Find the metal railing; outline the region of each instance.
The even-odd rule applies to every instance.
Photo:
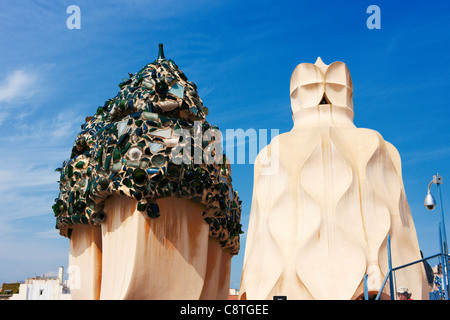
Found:
[[[448,287],[449,283],[448,274],[449,261],[450,255],[444,253],[445,248],[441,247],[441,253],[393,268],[391,261],[390,236],[388,236],[387,248],[389,269],[382,283],[380,290],[374,299],[377,300],[389,298],[391,300],[398,300],[397,292],[404,287],[414,283],[418,284],[415,288],[420,288],[421,292],[408,292],[412,295],[411,299],[442,300],[448,300]],[[366,301],[370,299],[367,287],[367,274],[364,278],[364,297]],[[425,282],[422,276],[425,275]]]

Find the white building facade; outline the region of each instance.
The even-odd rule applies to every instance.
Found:
[[[9,300],[71,300],[70,290],[67,286],[63,284],[63,267],[60,267],[59,270],[58,277],[40,277],[30,278],[25,281],[25,283],[21,284],[19,288],[19,293],[14,295],[9,298]]]

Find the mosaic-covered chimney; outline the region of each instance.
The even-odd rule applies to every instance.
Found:
[[[143,67],[140,71],[122,80],[118,94],[98,108],[95,115],[86,118],[76,139],[69,160],[65,161],[60,169],[60,193],[53,206],[57,229],[61,235],[71,238],[71,249],[75,250],[74,233],[78,233],[77,237],[83,237],[88,247],[95,243],[97,258],[103,256],[102,268],[95,268],[97,283],[91,290],[93,299],[102,298],[102,279],[105,273],[105,240],[112,230],[107,230],[108,219],[114,219],[112,211],[117,211],[121,204],[109,209],[107,204],[112,198],[127,199],[122,201],[134,201],[129,216],[141,215],[141,223],[150,226],[163,216],[164,210],[161,205],[163,199],[190,201],[200,206],[201,222],[207,226],[208,236],[218,243],[221,250],[232,256],[239,252],[241,203],[237,192],[233,190],[230,167],[222,150],[217,127],[206,122],[208,111],[198,94],[196,85],[188,79],[171,58],[166,60],[161,43],[157,59]],[[91,236],[88,232],[76,231],[87,228],[98,235]],[[178,212],[185,210],[190,205],[182,204]],[[150,260],[152,253],[140,253],[148,255]],[[125,295],[116,298],[134,297]],[[185,298],[179,295],[175,298]]]

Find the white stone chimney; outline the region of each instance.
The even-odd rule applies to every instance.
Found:
[[[59,283],[62,284],[63,284],[63,283],[64,267],[62,266],[60,266],[58,271],[58,275]]]

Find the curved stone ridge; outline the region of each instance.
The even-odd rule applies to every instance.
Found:
[[[87,118],[76,140],[69,160],[64,162],[62,167],[57,169],[60,173],[60,193],[54,204],[53,209],[61,235],[71,237],[71,226],[78,224],[98,225],[105,219],[104,202],[112,194],[121,194],[138,200],[137,209],[152,218],[159,217],[159,209],[155,199],[167,197],[187,198],[202,203],[205,207],[203,217],[210,227],[210,235],[218,239],[224,249],[235,255],[239,250],[241,203],[237,192],[233,190],[230,167],[221,151],[220,142],[210,137],[200,143],[191,138],[218,129],[205,120],[208,111],[199,97],[194,83],[190,82],[174,62],[165,58],[161,44],[158,58],[119,84],[120,90],[115,98],[106,101],[103,107],[99,107],[95,115]],[[202,154],[200,161],[193,161],[198,151]]]

